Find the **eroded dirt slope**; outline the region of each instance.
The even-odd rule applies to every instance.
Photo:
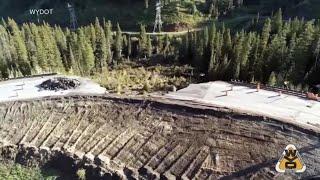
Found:
[[[65,98],[47,99],[29,101],[4,103],[0,105],[0,147],[1,160],[10,159],[23,164],[32,165],[35,161],[41,164],[48,162],[56,155],[67,154],[71,157],[77,157],[78,160],[73,162],[76,166],[88,169],[93,167],[99,170],[90,173],[102,178],[113,177],[143,178],[147,179],[158,178],[165,178],[172,179],[176,177],[186,179],[248,178],[263,179],[279,178],[289,175],[293,178],[301,177],[306,178],[320,174],[320,143],[318,134],[296,127],[265,118],[201,107],[190,107],[153,101],[146,101],[135,99],[126,99],[106,97],[63,97]],[[302,157],[307,166],[306,172],[300,175],[286,174],[279,174],[274,171],[274,166],[287,144],[294,144],[300,151]]]

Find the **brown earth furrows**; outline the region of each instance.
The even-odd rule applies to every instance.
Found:
[[[166,141],[163,137],[161,137],[157,134],[158,135],[153,134],[152,137],[149,138],[147,142],[146,140],[139,150],[135,150],[135,158],[132,159],[129,163],[129,165],[137,169],[139,169],[141,168],[148,163],[157,152],[165,145]]]
[[[89,170],[93,167],[98,167],[100,172],[94,176],[102,178],[100,173],[107,177],[114,176],[141,179],[171,179],[175,178],[194,179],[243,178],[241,179],[258,178],[272,179],[279,176],[274,169],[274,165],[286,145],[293,144],[301,151],[301,155],[307,166],[307,172],[299,176],[288,174],[295,178],[307,177],[320,174],[320,148],[319,133],[279,121],[251,115],[234,112],[224,109],[210,108],[198,105],[179,105],[179,103],[159,100],[126,99],[114,97],[109,97],[69,96],[71,97],[52,98],[29,101],[12,102],[0,105],[0,159],[11,159],[17,156],[15,161],[27,164],[38,161],[41,165],[47,161],[57,161],[63,154],[73,161],[78,166]],[[17,149],[16,155],[13,149]]]

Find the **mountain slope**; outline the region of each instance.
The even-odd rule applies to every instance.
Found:
[[[148,24],[150,29],[155,19],[155,1],[150,0],[147,7],[144,0],[135,1],[129,0],[120,0],[116,1],[114,0],[108,1],[96,0],[90,1],[86,0],[74,1],[75,9],[79,25],[85,25],[94,21],[95,17],[104,18],[110,20],[114,23],[118,23],[125,29],[139,28],[138,24]],[[24,1],[20,0],[15,0],[11,1],[7,0],[3,0],[0,4],[0,17],[13,17],[18,23],[29,22],[37,22],[38,18],[36,15],[30,15],[30,9],[53,9],[53,15],[47,15],[39,16],[40,21],[44,20],[52,24],[58,24],[66,27],[69,23],[69,13],[67,7],[67,0],[61,0],[56,1],[52,0],[35,0],[37,1],[28,0]],[[193,2],[186,1],[182,3],[176,2],[169,2],[164,5],[163,20],[165,24],[169,24],[181,22],[189,23],[192,26],[205,20],[200,14],[192,14],[191,10]],[[205,2],[196,0],[195,2],[202,7]]]
[[[243,6],[237,7],[237,0],[186,0],[184,1],[165,1],[162,14],[165,27],[174,24],[183,24],[180,26],[196,26],[206,22],[209,18],[210,5],[217,1],[218,7],[220,14],[219,19],[225,21],[227,25],[230,24],[234,27],[240,28],[245,27],[248,22],[259,13],[261,17],[269,16],[281,7],[285,18],[298,16],[307,19],[315,19],[320,17],[320,0],[243,0]],[[145,4],[146,0],[70,0],[74,5],[79,25],[85,25],[94,21],[95,17],[105,18],[115,23],[119,22],[123,29],[137,30],[140,24],[147,24],[150,29],[152,28],[155,16],[155,4],[156,0],[148,0],[148,5]],[[18,23],[29,22],[37,22],[38,18],[36,15],[30,15],[29,9],[54,9],[52,15],[39,16],[40,21],[44,20],[52,24],[58,24],[64,26],[68,26],[69,22],[69,13],[67,7],[68,0],[1,0],[0,5],[0,17],[13,17]],[[231,5],[233,11],[225,12],[221,6]]]

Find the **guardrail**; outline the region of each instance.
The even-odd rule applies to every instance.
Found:
[[[260,85],[260,89],[271,91],[280,92],[280,90],[282,94],[284,94],[291,95],[303,98],[307,98],[306,93],[308,92],[302,91],[300,91],[292,90],[280,87],[272,86],[261,84]],[[255,89],[257,88],[257,84],[253,83],[241,82],[242,81],[231,80],[230,83],[236,85],[240,85],[249,87]]]

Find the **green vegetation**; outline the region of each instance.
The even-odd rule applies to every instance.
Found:
[[[182,87],[191,82],[189,76],[176,75],[174,71],[170,74],[162,74],[166,66],[145,66],[145,61],[156,62],[183,69],[184,73],[190,74],[188,68],[192,66],[195,70],[192,79],[199,79],[195,75],[204,74],[204,80],[224,80],[237,79],[249,82],[257,81],[281,86],[286,82],[291,87],[297,86],[306,89],[320,83],[319,72],[320,26],[319,21],[296,18],[289,18],[294,9],[311,6],[308,17],[317,16],[313,11],[317,8],[317,3],[312,0],[281,1],[273,0],[240,1],[226,0],[164,1],[163,16],[167,24],[174,24],[178,26],[169,27],[174,30],[217,19],[222,20],[223,23],[217,22],[211,23],[202,30],[180,35],[170,35],[152,36],[147,34],[151,21],[142,18],[149,18],[154,11],[154,1],[144,0],[132,2],[128,0],[119,0],[119,2],[110,1],[110,9],[113,13],[120,8],[130,11],[135,10],[135,5],[140,6],[140,15],[130,14],[139,19],[131,20],[125,19],[116,24],[96,17],[94,23],[83,26],[74,31],[45,23],[37,25],[33,23],[25,23],[19,26],[13,19],[3,20],[0,26],[0,78],[5,79],[11,77],[24,76],[41,73],[54,72],[92,77],[112,91],[121,93],[128,90],[143,90],[147,91],[164,90],[171,86]],[[73,3],[84,12],[95,7],[100,4],[103,9],[105,1],[93,1],[82,0]],[[148,25],[140,25],[140,35],[130,35],[123,33],[122,24],[134,22],[136,27],[139,27],[135,21]],[[44,2],[58,6],[62,4],[49,1]],[[285,6],[284,11],[274,9]],[[2,3],[2,8],[11,3]],[[38,6],[42,7],[40,1]]]
[[[288,19],[291,17],[302,17],[309,20],[320,17],[320,2],[317,0],[162,0],[163,6],[163,19],[166,30],[173,30],[205,24],[210,20],[218,19],[223,22],[231,28],[235,28],[239,29],[246,28],[257,14],[263,20],[270,16],[280,8],[284,9],[284,19]],[[69,14],[65,4],[68,2],[74,3],[79,25],[86,25],[94,21],[95,17],[104,18],[109,20],[114,24],[119,23],[122,28],[126,30],[138,30],[138,24],[145,24],[150,31],[152,28],[155,16],[155,0],[71,0],[16,0],[1,0],[0,7],[1,16],[5,18],[10,17],[14,18],[18,23],[31,22],[37,22],[37,16],[29,14],[29,9],[46,8],[54,8],[53,15],[49,15],[41,16],[39,20],[47,22],[51,24],[58,24],[62,26],[69,26]]]
[[[110,89],[119,92],[127,89],[124,84],[138,83],[136,88],[141,89],[141,82],[149,84],[144,86],[155,90],[162,89],[167,85],[175,85],[182,87],[187,81],[178,79],[174,83],[170,78],[156,79],[149,78],[149,73],[154,74],[153,70],[147,69],[138,69],[143,77],[131,81],[125,77],[127,73],[139,77],[136,68],[125,67],[118,69],[124,61],[139,62],[139,58],[153,62],[158,59],[171,65],[190,65],[194,67],[197,73],[204,73],[207,80],[223,80],[238,79],[246,81],[258,81],[264,83],[268,83],[271,75],[276,77],[272,84],[281,85],[285,82],[289,82],[290,86],[300,86],[306,88],[320,83],[319,72],[320,26],[318,22],[301,20],[297,18],[287,21],[283,20],[281,9],[273,16],[263,21],[262,31],[255,27],[261,22],[253,21],[249,32],[241,31],[233,33],[230,29],[223,26],[219,29],[214,25],[201,31],[190,32],[185,35],[177,36],[150,36],[146,34],[145,26],[141,26],[141,33],[136,37],[123,34],[119,25],[114,28],[116,32],[112,32],[112,24],[108,21],[101,21],[97,18],[94,24],[84,26],[73,32],[68,29],[62,29],[58,26],[52,27],[47,24],[39,25],[31,24],[23,24],[20,28],[12,18],[0,25],[0,64],[1,78],[23,76],[40,73],[55,72],[87,76],[99,77],[99,81]],[[118,73],[122,74],[123,81],[117,77]],[[118,79],[119,83],[108,83]]]
[[[283,11],[283,19],[288,20],[291,18],[299,17],[298,18],[307,20],[316,19],[320,17],[320,1],[314,0],[243,0],[243,5],[236,8],[231,11],[225,16],[220,16],[219,21],[225,23],[226,26],[232,29],[240,30],[244,29],[245,30],[250,30],[250,24],[254,21],[258,21],[258,27],[262,28],[264,20],[274,14],[280,7]]]
[[[108,19],[114,24],[119,23],[121,27],[127,30],[137,30],[138,24],[145,24],[150,31],[152,29],[155,17],[155,6],[156,0],[88,0],[22,0],[3,0],[0,4],[0,8],[1,16],[5,18],[9,17],[13,18],[19,23],[43,21],[53,24],[58,24],[62,26],[69,26],[69,13],[67,7],[67,3],[74,4],[79,25],[86,25],[94,21],[96,17]],[[162,0],[163,8],[163,13],[162,13],[165,30],[174,30],[184,28],[190,28],[204,24],[209,20],[215,19],[221,16],[225,16],[231,11],[242,6],[242,0],[237,1],[233,0]],[[29,9],[48,9],[46,8],[53,9],[53,15],[44,15],[38,16],[30,13]]]
[[[85,169],[79,169],[76,174],[77,174],[78,179],[81,180],[85,180],[86,178],[86,173]]]
[[[169,66],[157,65],[142,65],[138,63],[132,62],[125,62],[109,70],[105,68],[102,73],[97,74],[92,77],[95,81],[102,85],[107,89],[112,92],[121,93],[129,93],[133,91],[140,93],[156,91],[171,91],[173,87],[181,88],[185,87],[192,82],[195,81],[192,77],[190,80],[190,73],[192,72],[192,68],[189,66],[181,66],[173,65]]]
[[[20,29],[12,18],[0,25],[0,35],[2,39],[0,46],[4,48],[0,50],[0,74],[2,79],[13,77],[24,76],[41,73],[57,72],[92,77],[112,91],[121,93],[127,90],[147,91],[156,90],[166,90],[171,86],[183,87],[187,85],[190,79],[190,72],[191,67],[185,66],[179,67],[179,63],[176,54],[179,54],[179,37],[169,38],[168,36],[153,38],[146,34],[144,26],[141,26],[141,33],[138,39],[121,34],[121,26],[117,25],[115,34],[111,31],[112,27],[111,23],[104,21],[101,24],[97,18],[94,24],[83,27],[73,33],[69,29],[63,30],[59,27],[51,27],[46,24],[39,26],[32,24],[24,24]],[[144,68],[137,67],[136,60],[127,64],[128,59],[151,58],[155,56],[155,52],[162,59],[168,60],[168,64],[177,63],[177,66],[168,67],[154,65]]]
[[[1,164],[0,167],[0,179],[11,180],[53,180],[58,178],[59,177],[56,172],[49,172],[43,173],[40,169],[36,168],[30,168],[22,166],[18,164]]]

